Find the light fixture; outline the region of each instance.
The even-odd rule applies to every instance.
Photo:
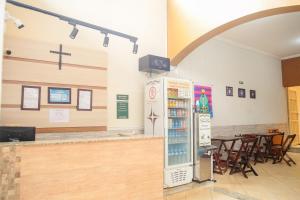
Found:
[[[104,42],[103,40],[103,45],[104,47],[108,47],[109,41],[109,37],[107,35],[109,34],[105,33]]]
[[[133,54],[137,54],[138,50],[138,44],[134,43],[133,48]]]
[[[74,26],[72,31],[70,35],[70,38],[75,39],[76,36],[78,32],[78,30],[76,27],[76,25],[95,30],[99,31],[105,35],[103,43],[103,47],[107,47],[109,43],[109,39],[108,34],[120,37],[127,39],[131,42],[133,43],[133,53],[136,54],[138,50],[138,45],[136,44],[138,39],[137,37],[120,32],[103,27],[83,21],[73,18],[62,15],[46,10],[36,7],[29,5],[13,0],[6,0],[6,2],[15,6],[27,9],[47,15],[57,18],[60,20],[64,21]],[[16,20],[15,23],[18,28],[23,28],[24,26],[20,20]]]
[[[75,39],[77,35],[79,30],[76,28],[76,24],[75,26],[74,24],[73,29],[69,37],[72,39]]]

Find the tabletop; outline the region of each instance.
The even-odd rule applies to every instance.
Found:
[[[212,141],[225,141],[223,142],[230,141],[235,141],[240,139],[243,137],[228,136],[215,136],[217,137],[212,137]]]

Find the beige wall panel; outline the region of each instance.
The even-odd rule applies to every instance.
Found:
[[[2,117],[2,121],[1,121],[3,125],[34,126],[39,127],[67,127],[74,126],[78,127],[83,126],[106,126],[107,122],[107,110],[101,109],[95,109],[92,111],[78,111],[75,109],[70,109],[70,122],[66,123],[49,123],[49,110],[43,108],[39,111],[29,111],[23,110],[23,111],[18,108],[3,108],[1,113]]]
[[[84,199],[89,200],[96,199],[123,200],[163,200],[163,139],[161,138],[115,141],[104,141],[75,144],[63,144],[26,146],[22,147],[21,155],[22,159],[21,166],[22,171],[20,185],[21,199],[40,200],[40,199],[59,200]]]
[[[101,86],[106,86],[107,80],[107,72],[104,70],[98,70],[79,68],[66,67],[62,66],[62,70],[59,70],[57,65],[46,64],[17,61],[4,59],[3,80],[18,80],[25,81],[44,82],[51,83],[74,84],[80,85]]]
[[[45,127],[90,127],[107,126],[107,92],[106,88],[107,84],[107,54],[100,51],[75,48],[68,46],[63,47],[63,51],[71,52],[73,56],[63,56],[63,62],[76,65],[63,65],[60,71],[57,63],[50,63],[47,61],[58,62],[58,56],[48,52],[51,50],[58,50],[60,44],[50,44],[41,42],[8,37],[5,41],[5,50],[12,50],[12,55],[4,57],[3,78],[3,93],[2,102],[3,108],[1,124],[10,125]],[[22,85],[41,86],[41,111],[26,111],[20,109],[21,99],[21,91]],[[71,104],[48,104],[48,86],[55,87],[63,87],[72,88]],[[77,89],[93,89],[93,111],[76,111],[77,99]],[[52,108],[70,109],[70,122],[66,123],[49,123],[49,109]],[[28,59],[19,59],[18,57],[23,58]]]
[[[34,59],[50,61],[58,62],[58,54],[50,53],[50,50],[59,51],[59,43],[57,44],[43,43],[38,41],[26,40],[16,38],[12,37],[6,37],[4,45],[5,50],[12,50],[12,55],[10,56],[18,57]],[[66,46],[63,45],[63,51],[73,54],[70,56],[63,56],[63,62],[68,63],[86,65],[96,66],[101,67],[107,67],[107,56],[106,52],[87,49],[83,49],[74,47]]]
[[[3,92],[2,99],[2,104],[21,104],[21,88],[22,86],[18,84],[19,85],[11,84],[3,84],[2,88]]]
[[[3,84],[3,91],[2,104],[10,104],[17,105],[21,104],[21,99],[22,85],[20,84]],[[93,92],[93,106],[106,106],[107,104],[107,92],[106,90],[102,90],[94,89]],[[41,90],[41,105],[47,105],[48,103],[48,87],[42,85]],[[72,104],[70,105],[76,106],[77,104],[77,88],[72,88],[72,98],[71,96]],[[55,105],[56,106],[60,106],[59,104],[55,104]],[[53,105],[54,105],[54,104],[50,104]]]

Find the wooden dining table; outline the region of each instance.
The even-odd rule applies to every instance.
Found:
[[[229,156],[234,148],[236,141],[237,141],[241,139],[241,137],[229,136],[215,136],[217,137],[212,137],[212,142],[220,142],[220,143],[216,152],[214,158],[215,158],[216,166],[219,169],[216,171],[215,172],[219,174],[223,174],[227,171],[229,164]],[[221,159],[222,155],[222,150],[223,148],[225,153],[226,151],[227,157],[226,159]],[[225,163],[225,165],[222,164]]]

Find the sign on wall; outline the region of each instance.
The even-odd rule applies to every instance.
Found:
[[[128,119],[129,117],[129,109],[128,105],[129,97],[128,95],[123,95],[119,94],[116,96],[117,100],[117,119]]]
[[[66,123],[70,121],[70,113],[69,109],[49,109],[49,122],[52,123]]]
[[[208,86],[204,86],[195,84],[194,87],[194,104],[196,112],[203,113],[209,113],[211,117],[213,117],[212,98],[212,88]]]

